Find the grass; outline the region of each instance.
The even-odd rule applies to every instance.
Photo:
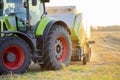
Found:
[[[91,62],[86,65],[81,65],[81,63],[74,63],[74,65],[72,64],[68,67],[64,67],[64,69],[63,70],[53,71],[43,71],[39,69],[38,65],[36,65],[32,66],[30,70],[27,72],[21,75],[14,75],[12,74],[8,75],[4,75],[0,76],[0,80],[120,80],[120,53],[119,46],[120,44],[115,45],[117,41],[118,41],[119,44],[120,35],[119,37],[120,33],[120,32],[92,32],[92,39],[96,41],[96,45],[95,43],[92,47],[93,51],[91,59]],[[105,39],[108,42],[104,42]],[[110,34],[110,38],[109,36]],[[112,40],[113,39],[115,40]],[[114,43],[115,41],[115,44]]]
[[[0,80],[120,80],[120,69],[119,65],[113,64],[115,65],[98,65],[100,66],[96,65],[89,65],[89,64],[85,66],[79,65],[71,65],[67,68],[62,69],[64,70],[56,71],[46,71],[38,72],[36,71],[28,72],[22,75],[11,75],[1,76]]]

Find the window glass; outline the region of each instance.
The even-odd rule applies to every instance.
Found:
[[[42,4],[40,0],[37,0],[37,5],[36,6],[32,6],[32,0],[29,0],[29,4],[30,16],[30,24],[33,25],[37,24],[38,22],[38,20],[39,22],[44,11],[43,6],[43,2]]]
[[[10,14],[10,13],[14,13],[16,17],[17,16],[19,18],[24,18],[22,19],[26,18],[26,10],[23,6],[23,0],[4,0],[4,10],[3,15],[6,16]]]

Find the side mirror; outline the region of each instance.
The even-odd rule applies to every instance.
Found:
[[[50,0],[44,0],[44,2],[50,2]]]
[[[28,3],[26,2],[24,2],[24,8],[28,8]]]
[[[50,0],[41,0],[41,2],[50,2]]]
[[[36,6],[37,4],[37,0],[32,0],[32,6]]]
[[[0,0],[0,16],[3,16],[3,13],[4,3]]]

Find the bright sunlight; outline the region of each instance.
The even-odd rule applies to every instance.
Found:
[[[87,21],[89,24],[90,25],[95,26],[99,26],[114,25],[120,25],[120,9],[119,9],[120,7],[119,2],[120,4],[120,0],[50,0],[50,3],[47,4],[47,6],[76,6],[79,13],[84,13],[86,15]]]

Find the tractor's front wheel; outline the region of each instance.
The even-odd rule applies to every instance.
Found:
[[[45,45],[44,50],[44,60],[43,58],[44,64],[40,66],[44,69],[53,70],[58,70],[63,68],[63,65],[67,66],[69,63],[71,55],[71,42],[68,31],[62,26],[60,25],[54,25],[52,29],[50,31],[47,39],[44,44]]]
[[[26,71],[28,68],[31,62],[31,50],[28,45],[23,39],[11,36],[9,37],[3,37],[1,42],[0,43],[0,47],[1,45],[0,50],[0,73],[5,74],[7,74],[11,72],[16,74],[20,74]]]

